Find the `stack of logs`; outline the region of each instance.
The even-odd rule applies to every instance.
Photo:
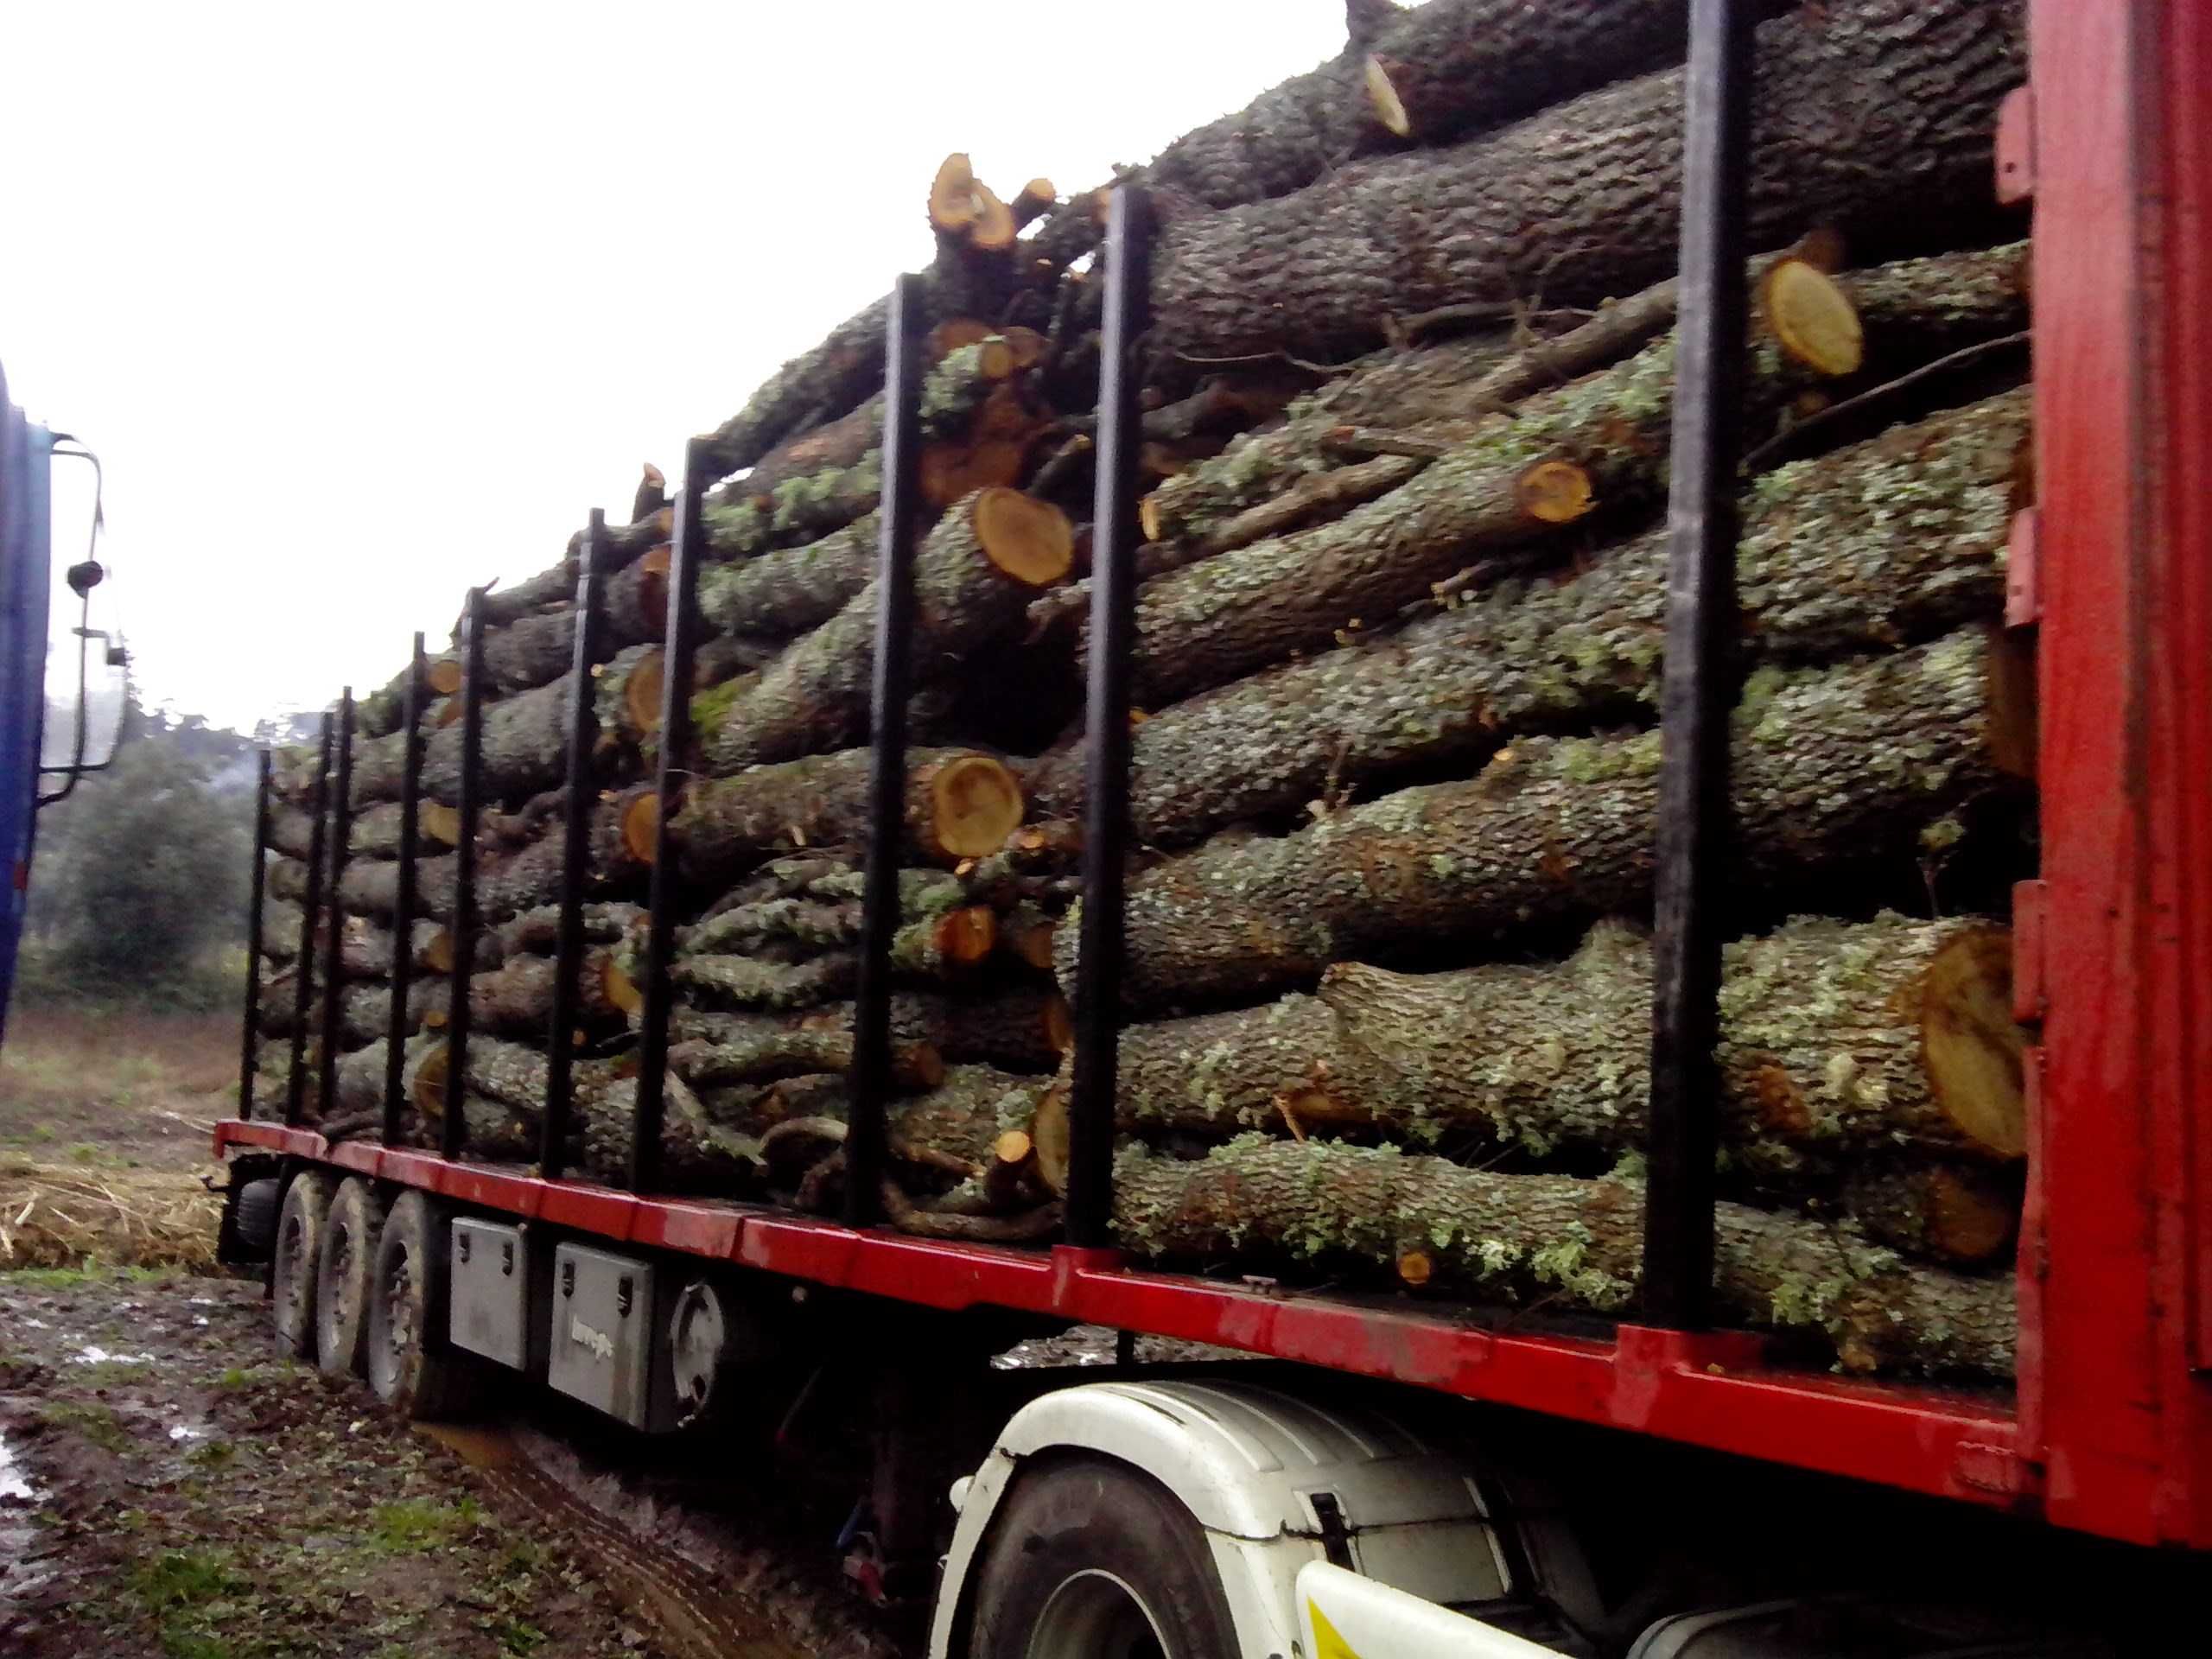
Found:
[[[1665,0],[1352,0],[1345,52],[1129,174],[1161,213],[1147,343],[1130,874],[1114,1220],[1134,1255],[1618,1313],[1633,1308],[1639,1268],[1683,6]],[[1724,1306],[1853,1370],[2011,1370],[2008,1262],[2025,1156],[2008,938],[1999,908],[2030,836],[2025,681],[1994,625],[2009,519],[2031,486],[2018,231],[1995,215],[1989,148],[1998,100],[2020,79],[2018,8],[1986,0],[1827,0],[1770,7],[1758,33],[1718,1280]],[[893,1224],[999,1242],[1052,1236],[1065,1168],[1101,193],[995,194],[955,156],[930,190],[922,490],[887,1180]],[[670,825],[683,898],[673,969],[665,1183],[675,1190],[835,1210],[841,1188],[865,818],[882,399],[882,307],[792,361],[713,436],[687,782]],[[292,1005],[275,990],[333,920],[341,929],[342,1027],[335,1096],[308,1111],[332,1137],[378,1133],[393,955],[422,969],[407,1012],[406,1132],[431,1145],[459,1109],[472,1158],[535,1157],[545,1088],[579,537],[544,575],[486,606],[484,798],[467,1077],[448,1076],[460,707],[457,658],[430,664],[416,915],[395,918],[398,685],[366,700],[354,766],[351,855],[333,913],[297,907],[307,889],[313,756],[287,757],[270,871],[265,1034]],[[578,1028],[576,1166],[605,1181],[626,1169],[658,753],[671,520],[659,474],[612,538]]]

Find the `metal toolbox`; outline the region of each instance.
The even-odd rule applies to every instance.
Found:
[[[533,1358],[543,1358],[531,1353],[532,1322],[529,1316],[534,1250],[528,1226],[461,1217],[453,1221],[449,1283],[448,1338],[454,1346],[518,1370],[528,1369]]]
[[[571,1243],[558,1244],[553,1260],[548,1380],[550,1386],[638,1428],[648,1427],[654,1405],[653,1368],[657,1330],[655,1269],[651,1263]]]

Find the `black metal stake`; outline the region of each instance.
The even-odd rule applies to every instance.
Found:
[[[1065,1215],[1066,1240],[1077,1247],[1104,1247],[1111,1240],[1112,1148],[1125,928],[1124,870],[1129,830],[1129,664],[1134,630],[1135,550],[1138,542],[1137,472],[1141,438],[1136,347],[1147,324],[1151,215],[1143,191],[1123,185],[1112,193],[1104,252],[1105,282],[1094,512],[1091,628],[1087,693],[1087,795]]]
[[[1753,7],[1741,0],[1694,0],[1685,87],[1685,165],[1669,505],[1670,551],[1661,724],[1662,760],[1656,839],[1655,988],[1643,1312],[1650,1323],[1686,1331],[1704,1328],[1711,1319],[1719,1080],[1715,1058],[1721,958],[1718,878],[1730,834],[1728,728],[1735,692],[1727,652],[1735,619],[1736,475],[1740,448],[1746,308],[1745,254]]]
[[[476,840],[479,828],[484,673],[482,609],[485,589],[469,591],[463,614],[464,672],[454,893],[451,927],[453,970],[448,1014],[447,1055],[441,1140],[442,1154],[450,1160],[461,1158],[466,1145],[465,1110],[471,990],[477,928],[475,894]]]
[[[885,1162],[886,1109],[891,1084],[891,950],[898,920],[906,761],[906,706],[910,690],[913,606],[913,538],[917,523],[922,279],[905,273],[893,283],[887,344],[884,445],[871,709],[870,833],[866,849],[861,938],[855,990],[855,1039],[844,1156],[844,1220],[854,1227],[870,1225],[880,1218],[880,1182]]]
[[[569,729],[565,774],[564,830],[556,977],[550,1023],[548,1086],[540,1150],[541,1172],[549,1179],[563,1175],[573,1096],[573,1068],[579,982],[584,953],[583,907],[592,804],[591,756],[596,736],[594,685],[591,671],[599,658],[601,602],[598,586],[609,558],[604,512],[595,508],[591,513],[577,581],[570,681]]]
[[[424,741],[420,728],[426,670],[423,634],[413,636],[410,665],[403,687],[401,716],[403,758],[391,1004],[386,1047],[382,1140],[387,1147],[403,1141],[403,1087],[412,974],[412,933],[416,908],[420,778]]]
[[[694,438],[688,446],[668,578],[669,607],[657,783],[654,858],[649,888],[649,927],[642,1022],[629,1173],[631,1191],[648,1192],[658,1184],[671,997],[669,966],[673,951],[678,871],[671,826],[678,805],[691,738],[690,706],[696,629],[697,568],[702,548],[702,502],[710,468],[703,440]]]
[[[355,715],[353,690],[349,685],[340,694],[337,743],[337,787],[331,810],[328,887],[330,915],[324,950],[318,1098],[325,1116],[330,1113],[335,1100],[337,1064],[342,1037],[342,956],[343,937],[342,881],[349,851],[353,733]]]
[[[284,1122],[296,1127],[304,1116],[306,1082],[304,1065],[307,1028],[312,998],[315,928],[321,896],[324,844],[324,820],[327,807],[334,721],[327,714],[321,722],[318,765],[312,798],[311,823],[301,937],[294,961],[295,997]]]
[[[272,756],[265,747],[258,752],[255,821],[248,920],[248,946],[244,992],[244,1017],[238,1116],[243,1121],[251,1120],[258,1058],[258,1025],[264,917],[265,854],[269,842]]]

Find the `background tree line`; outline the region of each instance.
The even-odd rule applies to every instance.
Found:
[[[227,1008],[241,992],[257,743],[295,741],[296,720],[265,721],[251,734],[216,727],[199,716],[144,708],[133,695],[124,710],[123,740],[108,770],[83,778],[69,798],[41,811],[18,989],[26,1001],[53,1000],[199,1010]]]

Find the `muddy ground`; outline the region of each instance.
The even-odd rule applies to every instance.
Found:
[[[849,1483],[756,1465],[718,1471],[695,1445],[680,1458],[556,1400],[518,1393],[462,1430],[414,1431],[385,1419],[358,1381],[334,1382],[276,1357],[260,1284],[213,1269],[207,1126],[232,1109],[235,1049],[226,1020],[105,1019],[28,1009],[12,1021],[0,1078],[0,1655],[236,1659],[288,1655],[435,1656],[842,1656],[880,1659],[920,1650],[914,1621],[868,1610],[840,1583],[834,1543]]]
[[[924,1650],[921,1615],[872,1610],[842,1583],[836,1541],[864,1479],[861,1436],[836,1433],[779,1453],[765,1436],[647,1440],[542,1391],[515,1389],[463,1428],[409,1429],[383,1417],[360,1382],[331,1380],[276,1357],[259,1283],[214,1269],[207,1127],[232,1109],[234,1050],[226,1020],[110,1020],[27,1011],[14,1020],[0,1069],[0,1655],[49,1659],[262,1659],[265,1656],[487,1656],[908,1659]],[[1111,1332],[1090,1331],[1023,1344],[1001,1364],[1103,1367],[1116,1357]],[[1196,1350],[1147,1339],[1138,1355],[1148,1363],[1195,1357]]]

